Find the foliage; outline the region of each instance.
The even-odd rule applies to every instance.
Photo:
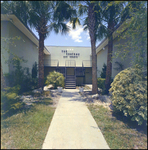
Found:
[[[107,63],[106,76],[105,85],[106,93],[110,92],[108,91],[110,87],[111,82],[112,70],[112,63],[111,58],[112,60],[113,44],[113,33],[118,25],[120,24],[121,20],[121,16],[123,9],[124,11],[124,6],[125,2],[123,1],[115,2],[117,1],[100,1],[95,3],[101,6],[101,22],[102,22],[101,26],[104,26],[104,30],[100,30],[100,32],[104,32],[107,34],[105,34],[108,39],[108,46]],[[98,13],[100,13],[99,10]]]
[[[10,115],[16,112],[21,109],[24,105],[23,101],[22,103],[18,95],[20,88],[20,86],[16,85],[18,86],[10,87],[5,88],[5,91],[1,91],[1,115],[4,117],[8,115]]]
[[[106,78],[106,67],[107,67],[105,63],[104,62],[103,66],[101,74],[100,73],[101,78]]]
[[[15,57],[9,62],[11,62],[13,67],[15,68],[14,71],[13,71],[10,73],[4,74],[4,75],[6,78],[8,82],[8,85],[11,86],[11,87],[19,85],[20,87],[19,94],[23,93],[24,92],[29,91],[37,87],[37,78],[32,78],[30,73],[29,72],[29,68],[23,68],[21,65],[21,63],[20,58],[16,57]],[[10,89],[12,90],[14,88]]]
[[[119,71],[123,70],[123,64],[121,64],[121,63],[117,61],[114,63],[118,65],[118,67],[114,68],[115,70]]]
[[[14,93],[18,94],[20,89],[20,85],[17,85],[13,87],[6,87],[5,90],[6,91],[9,93]]]
[[[131,64],[133,67],[136,63],[137,64],[141,66],[146,68],[144,69],[147,69],[147,9],[144,1],[130,1],[128,4],[124,14],[126,17],[126,15],[128,16],[126,21],[123,24],[123,26],[121,30],[115,32],[119,33],[118,38],[118,40],[123,40],[127,39],[125,43],[120,44],[116,44],[117,50],[115,54],[115,57],[120,57],[124,60],[131,52],[131,57],[134,59],[131,59]]]
[[[38,70],[37,66],[37,62],[36,61],[33,65],[32,70],[32,78],[37,78],[37,74]]]
[[[64,78],[63,74],[55,71],[52,72],[51,71],[47,77],[47,79],[45,83],[47,85],[52,84],[54,88],[57,88],[59,86],[64,87]]]
[[[103,91],[105,88],[105,78],[97,78],[97,83],[98,87],[102,89]]]
[[[102,88],[102,92],[100,92],[104,95],[105,93],[105,95],[109,93],[107,91],[106,93],[105,84],[105,80],[107,79],[103,78],[97,78],[97,85],[101,90]],[[112,84],[113,80],[111,77],[111,82]]]
[[[128,68],[122,71],[116,75],[109,91],[112,93],[112,103],[114,107],[114,111],[119,111],[123,112],[125,116],[131,116],[131,120],[133,121],[137,121],[139,126],[140,125],[142,124],[144,120],[147,120],[147,76],[143,76],[142,70],[137,64],[136,66],[132,68]]]
[[[38,32],[39,36],[39,64],[38,62],[39,68],[39,76],[38,85],[43,88],[44,82],[44,73],[43,60],[44,40],[45,40],[52,30],[54,30],[56,34],[57,33],[68,33],[69,29],[69,27],[67,25],[67,20],[71,18],[75,11],[72,7],[65,2],[63,1],[16,1],[4,2],[6,1],[2,2],[2,13],[11,14],[15,14],[25,25],[29,25],[32,29],[32,27]]]
[[[4,14],[14,14],[26,25],[27,25],[28,17],[29,16],[28,11],[28,5],[29,7],[28,3],[29,5],[28,1],[12,1],[14,2],[10,1],[5,1],[1,2],[1,13]]]
[[[72,23],[72,26],[74,30],[76,26],[76,25],[80,24],[81,19],[82,20],[83,26],[85,31],[89,31],[90,41],[91,41],[92,59],[92,73],[93,71],[92,80],[92,93],[94,94],[98,93],[97,82],[97,62],[96,51],[95,44],[96,46],[96,41],[102,39],[106,33],[105,30],[105,26],[102,26],[101,17],[101,13],[102,11],[100,5],[99,5],[93,1],[72,1],[72,7],[75,7],[77,11],[77,16],[73,18],[71,18],[70,23]],[[100,31],[104,31],[105,32],[100,32]]]

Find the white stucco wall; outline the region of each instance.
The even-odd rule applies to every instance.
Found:
[[[126,68],[131,66],[131,60],[133,59],[131,54],[130,52],[128,56],[127,54],[127,56],[123,61],[120,57],[116,58],[113,58],[112,61],[112,78],[114,78],[120,71],[119,69],[118,71],[113,68],[115,68],[119,66],[115,63],[116,61],[122,64],[123,64],[123,69],[127,69]],[[108,49],[108,45],[104,46],[106,47],[103,46],[105,49],[104,50],[102,49],[97,53],[97,77],[100,77],[100,73],[101,73],[104,62],[107,66],[107,57]],[[125,42],[129,39],[122,40],[124,39],[121,40],[115,39],[113,43],[113,55],[112,55],[113,57],[118,48],[116,45],[120,43],[120,44],[127,43]],[[98,48],[98,50],[101,45],[102,47],[102,45],[101,44]]]
[[[107,56],[108,50],[106,45],[105,49],[100,51],[97,55],[97,77],[100,77],[100,74],[102,70],[104,62],[107,66]]]
[[[20,37],[22,38],[19,40],[15,40],[15,45],[11,45],[10,43],[9,48],[11,52],[16,54],[17,56],[22,57],[26,60],[28,61],[25,63],[21,63],[21,66],[24,67],[28,67],[31,74],[32,67],[36,60],[37,64],[38,62],[38,49],[36,45],[25,35],[17,28],[10,22],[8,22],[9,26],[8,28],[9,30],[9,37],[21,36]],[[11,72],[13,69],[12,65],[10,65],[9,71]],[[14,57],[12,56],[14,55],[10,55],[10,58]]]
[[[46,47],[49,51],[51,54],[51,56],[45,55],[44,60],[44,65],[47,66],[54,66],[54,64],[50,62],[57,59],[59,62],[59,66],[65,66],[65,61],[68,60],[75,60],[76,64],[76,67],[82,67],[82,61],[85,60],[91,60],[91,48],[89,47],[79,47],[57,46],[46,46]],[[76,57],[78,58],[70,58],[70,56],[78,56]],[[62,52],[62,50],[65,51],[67,50],[67,56],[66,53]],[[80,55],[76,55],[76,54],[78,54]],[[73,53],[73,55],[71,54]],[[75,55],[74,55],[74,52],[75,54]]]
[[[8,45],[5,41],[4,43],[4,40],[9,37],[9,22],[7,21],[3,22],[1,22],[1,64],[3,71],[3,73],[8,73],[9,71],[8,63],[7,65],[5,62],[6,61],[7,61],[9,57],[9,52],[8,54],[9,47],[9,43]]]
[[[120,57],[113,59],[112,64],[112,75],[113,79],[121,70],[118,70],[118,71],[115,69],[113,69],[119,66],[115,63],[116,61],[122,64],[123,65],[123,69],[125,69],[131,66],[131,62],[133,58],[132,57],[131,53],[129,53],[124,60],[122,59],[120,58],[122,57]],[[128,39],[122,40],[124,39],[120,40],[116,39],[115,41],[114,39],[113,50],[113,57],[118,48],[116,45],[119,44],[125,44]]]

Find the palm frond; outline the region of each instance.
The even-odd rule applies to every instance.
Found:
[[[74,18],[71,18],[70,23],[72,23],[72,28],[75,29],[76,27],[76,25],[80,25],[80,21],[78,17]]]
[[[107,37],[107,32],[108,34],[107,30],[106,26],[105,26],[102,24],[100,24],[97,29],[96,35],[96,39],[100,40],[104,38],[105,37]]]
[[[67,34],[69,32],[69,28],[66,24],[62,22],[59,22],[57,23],[54,22],[50,24],[48,28],[48,30],[49,33],[53,30],[57,35],[60,31],[61,33],[62,34]]]
[[[53,20],[56,21],[63,22],[61,21],[69,20],[73,17],[76,17],[76,10],[70,5],[64,1],[59,1],[61,2],[56,3],[54,10]]]
[[[86,14],[88,10],[88,6],[87,5],[83,5],[80,3],[79,5],[78,14],[81,16],[85,14],[85,12]]]
[[[67,34],[69,32],[70,28],[64,23],[60,23],[62,28],[61,31],[62,36],[63,34]]]
[[[84,26],[83,30],[86,31],[88,30],[88,26]]]

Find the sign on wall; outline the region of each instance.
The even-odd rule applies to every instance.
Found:
[[[80,55],[80,53],[77,53],[73,52],[73,49],[68,49],[66,50],[62,50],[60,51],[64,54],[63,58],[78,58]]]

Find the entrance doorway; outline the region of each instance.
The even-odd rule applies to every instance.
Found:
[[[73,75],[74,77],[75,73],[75,69],[70,67],[66,68],[66,75]]]

